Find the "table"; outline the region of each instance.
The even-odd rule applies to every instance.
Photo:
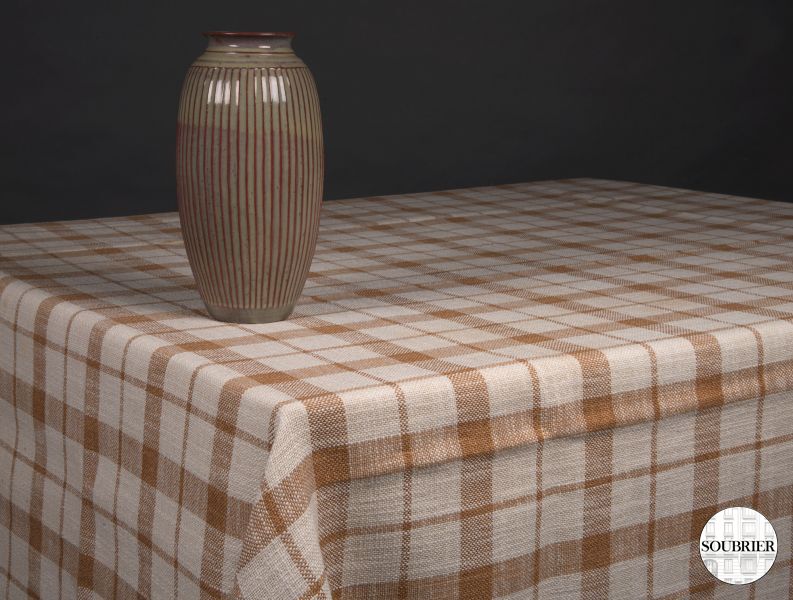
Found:
[[[712,514],[726,506],[753,506],[773,522],[781,550],[769,574],[752,586],[755,599],[786,597],[791,581],[793,490],[793,205],[630,183],[577,179],[326,202],[311,276],[292,319],[257,326],[219,323],[205,317],[186,259],[175,213],[0,227],[0,590],[2,597],[83,598],[504,598],[685,597],[700,590],[718,597],[745,597],[746,588],[720,583],[706,571],[698,553],[699,532]]]

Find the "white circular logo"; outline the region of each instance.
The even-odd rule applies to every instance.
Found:
[[[748,584],[760,579],[771,567],[777,555],[777,536],[771,523],[760,513],[751,508],[743,507],[729,507],[715,514],[706,524],[701,533],[699,549],[704,565],[712,575],[724,582],[732,584]]]

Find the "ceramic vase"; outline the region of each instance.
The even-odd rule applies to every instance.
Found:
[[[291,33],[251,33],[207,32],[208,48],[191,66],[184,81],[178,113],[177,140],[177,190],[180,220],[187,254],[200,295],[213,319],[243,323],[279,321],[289,316],[304,286],[315,249],[322,197],[324,162],[320,110],[315,84],[308,68],[291,48]]]

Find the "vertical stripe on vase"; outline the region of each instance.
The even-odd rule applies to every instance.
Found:
[[[300,125],[308,131],[302,138],[301,146],[303,183],[301,211],[308,216],[304,222],[304,227],[308,226],[308,222],[313,218],[311,214],[312,208],[310,199],[315,192],[315,184],[312,179],[314,175],[313,168],[316,158],[314,146],[310,142],[314,125],[311,120],[313,98],[311,93],[312,89],[308,81],[309,71],[301,71],[296,78],[296,83],[300,100]],[[310,242],[311,233],[309,229],[301,231],[298,251],[300,264],[304,263],[306,253],[311,249]],[[289,293],[296,293],[292,289]]]
[[[265,87],[261,69],[254,69],[255,80],[254,85],[255,90],[254,107],[255,122],[254,133],[255,137],[254,141],[255,155],[254,160],[251,165],[256,181],[254,189],[254,205],[256,213],[255,221],[257,229],[264,222],[266,211],[259,199],[264,197],[265,189],[265,171],[259,166],[264,164],[265,150],[265,142],[264,138],[265,124],[264,108],[265,104]],[[255,305],[263,305],[263,300],[261,290],[264,284],[264,269],[265,259],[264,244],[261,240],[256,246],[257,259],[254,274],[254,282],[253,301]]]
[[[299,143],[302,151],[305,147],[307,138],[306,132],[305,113],[306,106],[304,97],[300,88],[302,71],[301,73],[296,73],[294,78],[290,79],[289,84],[290,99],[295,99],[294,104],[299,108],[299,112],[295,117],[295,122],[299,125],[302,135],[298,135]],[[295,232],[297,242],[294,251],[294,268],[300,269],[303,257],[302,248],[305,241],[304,232],[301,228]],[[295,211],[303,217],[305,214],[305,200],[306,196],[305,187],[296,190],[298,201],[295,206]],[[304,150],[294,157],[296,168],[304,169]],[[294,281],[293,285],[283,291],[286,295],[290,295],[294,293]],[[303,227],[304,223],[302,220],[295,223],[296,230],[299,225]],[[300,179],[305,181],[305,175]]]
[[[317,233],[322,184],[322,138],[317,94],[307,68],[263,67],[221,67],[193,66],[187,74],[178,115],[177,140],[177,182],[184,239],[197,283],[208,305],[242,307],[276,307],[294,304],[300,293],[309,268]]]
[[[241,68],[235,94],[236,101],[238,108],[237,132],[245,131],[246,135],[237,134],[237,155],[238,193],[240,197],[241,241],[252,239],[250,227],[252,222],[250,215],[251,196],[249,192],[251,184],[250,175],[248,168],[247,157],[249,153],[248,146],[248,139],[252,136],[246,134],[250,130],[248,93],[249,89],[249,70]],[[244,272],[253,273],[253,262],[251,258],[251,243],[245,243],[242,249]],[[251,277],[249,277],[242,292],[244,298],[250,298],[252,289]]]
[[[216,271],[222,274],[225,282],[225,289],[228,294],[228,302],[231,306],[236,304],[234,284],[236,267],[234,259],[233,244],[230,225],[232,207],[227,188],[228,178],[228,173],[224,173],[224,169],[227,165],[228,138],[224,139],[224,129],[229,126],[226,117],[229,110],[228,98],[226,98],[228,69],[221,66],[218,75],[215,100],[213,105],[214,111],[212,143],[212,191],[215,202],[216,214],[219,218],[219,239],[221,248],[218,255],[214,257],[216,262],[215,267]]]
[[[200,252],[200,261],[202,278],[204,282],[204,289],[210,290],[212,287],[209,279],[210,265],[211,240],[207,233],[209,226],[206,220],[210,208],[199,200],[205,196],[206,185],[205,180],[206,148],[206,119],[209,113],[205,105],[208,101],[211,89],[214,70],[205,69],[201,81],[201,85],[196,99],[194,132],[195,142],[193,161],[194,166],[192,187],[193,193],[191,200],[191,212],[194,229],[196,247]]]
[[[188,131],[182,131],[185,147],[184,155],[180,159],[181,175],[179,200],[180,204],[180,214],[192,214],[196,209],[196,199],[198,195],[200,160],[200,134],[199,121],[201,117],[200,107],[206,95],[206,87],[209,70],[191,69],[192,83],[186,98],[187,109],[184,123],[187,127]],[[182,227],[186,245],[193,248],[201,248],[201,235],[198,229],[200,222],[197,218],[182,219]],[[205,288],[209,283],[206,278],[207,267],[205,255],[199,253],[194,257],[198,262],[198,268],[193,268],[199,288]]]
[[[290,103],[296,114],[293,119],[295,126],[295,135],[297,142],[294,149],[293,162],[294,168],[293,172],[294,178],[295,193],[297,198],[296,209],[298,217],[297,223],[303,224],[301,219],[305,217],[305,175],[304,168],[305,164],[304,149],[306,142],[306,135],[304,111],[305,110],[304,97],[300,88],[300,73],[295,73],[294,77],[289,79],[289,87]],[[293,263],[296,268],[300,268],[302,259],[302,248],[304,241],[302,237],[302,231],[297,231],[297,246],[295,250]],[[294,282],[285,291],[286,296],[292,296],[294,289]]]
[[[270,123],[269,137],[271,149],[270,154],[270,167],[271,171],[270,186],[270,204],[272,211],[270,226],[271,240],[267,247],[273,252],[268,262],[268,279],[271,283],[277,279],[279,262],[281,255],[281,245],[282,241],[281,230],[280,175],[280,129],[279,125],[280,115],[280,105],[278,101],[278,91],[273,68],[268,70],[267,78],[269,93]],[[274,285],[268,285],[266,301],[267,305],[274,306]]]
[[[291,180],[294,163],[292,149],[294,145],[293,141],[292,124],[294,117],[292,107],[294,100],[288,93],[289,83],[289,70],[278,69],[277,80],[281,111],[280,136],[282,146],[281,151],[286,164],[282,166],[280,179],[282,187],[281,194],[294,199],[294,201],[286,203],[286,217],[283,222],[282,235],[287,239],[295,241],[289,252],[283,252],[281,259],[281,268],[283,272],[290,272],[299,241],[295,236],[296,222],[296,205],[299,200],[296,194]],[[278,288],[275,302],[284,303],[289,281],[286,285]]]

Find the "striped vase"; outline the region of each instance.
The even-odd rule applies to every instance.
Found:
[[[179,106],[177,136],[177,192],[181,225],[187,253],[199,292],[211,316],[217,320],[248,323],[278,321],[288,317],[303,289],[315,249],[322,195],[324,163],[319,101],[311,73],[291,48],[292,33],[243,33],[209,32],[207,50],[191,65],[184,82]]]

